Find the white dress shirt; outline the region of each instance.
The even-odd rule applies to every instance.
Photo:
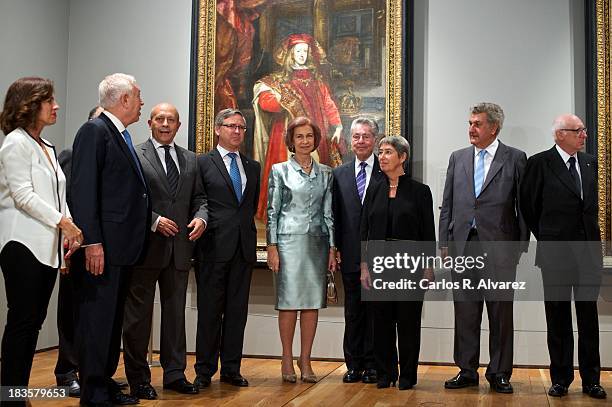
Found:
[[[361,202],[363,204],[367,191],[368,186],[371,179],[373,169],[374,161],[374,154],[371,154],[365,161],[366,165],[365,169],[366,175],[366,181],[364,189],[364,193]],[[361,165],[360,165],[362,161],[355,157],[355,178],[356,178],[361,169]]]
[[[566,152],[556,144],[555,145],[557,151],[560,155],[565,165],[569,172],[569,165],[570,167],[569,158],[574,156],[575,160],[575,165],[574,165],[580,179],[581,189],[581,198],[583,198],[583,195],[581,177],[580,167],[579,165],[577,153],[573,155],[571,155]]]
[[[491,144],[484,149],[488,152],[484,156],[484,171],[483,184],[487,177],[488,172],[497,150],[499,146],[499,142],[497,137]],[[474,149],[475,156],[474,163],[474,171],[479,164],[480,159],[478,155],[483,149],[476,147]]]
[[[237,156],[236,159],[241,178],[242,194],[246,187],[247,179],[245,171],[241,160],[239,151],[236,151]],[[228,155],[231,151],[227,150],[219,145],[217,145],[217,149],[221,156],[224,162],[226,168],[229,174],[230,173],[231,159]]]

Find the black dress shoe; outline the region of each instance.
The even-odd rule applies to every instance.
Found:
[[[249,385],[248,380],[243,377],[239,374],[235,374],[233,375],[221,375],[220,377],[220,381],[223,382],[228,383],[234,386],[241,387],[248,387]]]
[[[199,391],[199,389],[203,389],[210,386],[211,382],[211,378],[210,376],[198,374],[195,379],[193,384]]]
[[[112,396],[111,400],[114,405],[134,405],[139,404],[139,400],[136,396],[126,394],[120,391],[118,392],[117,392]]]
[[[355,383],[361,381],[362,377],[362,371],[360,370],[354,369],[350,369],[344,374],[343,378],[343,382],[346,383]]]
[[[465,376],[460,373],[451,379],[446,381],[444,385],[445,389],[458,389],[473,386],[478,386],[478,379],[472,379]]]
[[[399,379],[398,388],[400,390],[407,390],[412,389],[414,385],[412,381],[408,378],[404,377],[400,377]]]
[[[76,379],[71,379],[60,382],[57,383],[58,387],[67,387],[68,389],[68,396],[70,397],[79,398],[80,396],[80,385],[78,380]]]
[[[80,406],[95,407],[112,407],[115,405],[110,401],[106,401],[102,402],[80,402],[79,404]]]
[[[150,383],[140,383],[135,385],[130,388],[131,392],[130,393],[131,395],[140,399],[153,400],[157,399],[157,395],[156,391]],[[120,391],[118,394],[122,394]]]
[[[377,375],[377,371],[374,369],[369,368],[371,369],[365,369],[362,376],[362,382],[370,384],[371,383],[377,383],[378,380]]]
[[[547,394],[553,397],[561,397],[565,395],[567,395],[568,389],[567,387],[560,384],[553,384],[549,389]]]
[[[594,384],[590,385],[584,385],[583,388],[583,393],[588,394],[590,397],[598,399],[604,399],[608,396],[607,395],[604,389],[598,384]]]
[[[193,384],[189,382],[184,378],[181,378],[170,383],[162,385],[164,389],[172,390],[184,394],[198,394],[199,392],[197,387]]]
[[[487,378],[490,384],[492,390],[498,393],[510,394],[513,393],[513,388],[511,384],[508,379],[504,376],[499,376],[491,379]]]
[[[128,383],[125,381],[119,381],[111,378],[117,387],[117,388],[121,389],[125,389],[128,387]]]
[[[377,383],[377,388],[380,389],[384,388],[388,388],[391,386],[395,387],[397,378],[390,379],[392,378],[385,377],[383,376],[384,377],[379,377]]]

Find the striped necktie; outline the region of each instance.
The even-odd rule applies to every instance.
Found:
[[[237,154],[233,152],[226,154],[231,158],[230,169],[230,176],[235,194],[237,198],[238,202],[240,202],[242,197],[242,184],[240,172],[237,163]]]
[[[365,162],[361,162],[360,165],[361,168],[356,177],[356,181],[357,189],[361,203],[363,201],[365,191],[366,179],[366,173],[365,169],[367,165],[367,163]]]
[[[479,196],[481,192],[484,180],[485,172],[485,160],[486,150],[482,149],[478,154],[478,162],[476,163],[476,167],[474,173],[474,187],[475,197]]]
[[[169,184],[173,195],[176,195],[177,189],[178,188],[179,174],[178,169],[170,153],[170,145],[162,145],[162,147],[165,151],[165,155],[166,173]]]

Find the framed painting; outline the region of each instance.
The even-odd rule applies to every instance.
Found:
[[[595,0],[593,13],[595,32],[595,54],[594,69],[596,80],[596,94],[595,123],[597,135],[597,145],[599,188],[599,219],[603,241],[606,242],[605,251],[605,267],[612,267],[612,249],[610,245],[612,241],[612,190],[611,186],[612,168],[612,144],[611,140],[612,128],[610,117],[611,113],[612,87],[611,81],[612,63],[612,47],[610,42],[612,34],[612,17],[611,0]]]
[[[403,134],[402,129],[411,125],[411,105],[406,96],[409,83],[411,54],[404,45],[411,28],[406,23],[406,0],[194,0],[194,62],[192,66],[193,89],[192,94],[192,148],[199,154],[215,147],[214,120],[216,113],[225,108],[238,108],[244,115],[248,126],[241,152],[260,162],[262,169],[262,184],[257,221],[259,247],[265,246],[264,220],[266,204],[267,178],[272,164],[287,160],[288,154],[282,136],[287,123],[296,116],[307,116],[319,126],[323,137],[313,156],[320,162],[335,167],[353,158],[350,148],[350,125],[355,118],[365,116],[376,120],[382,134]]]

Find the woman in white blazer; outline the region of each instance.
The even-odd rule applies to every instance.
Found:
[[[0,149],[0,265],[5,281],[6,296],[8,308],[7,321],[2,339],[0,381],[1,386],[27,386],[39,331],[45,318],[48,304],[55,283],[57,270],[65,267],[64,259],[69,257],[73,251],[78,249],[83,239],[80,229],[72,222],[66,202],[65,177],[58,162],[53,145],[40,137],[43,128],[56,122],[59,105],[55,102],[53,84],[50,80],[34,77],[20,78],[9,87],[0,117],[0,127],[6,137]]]

